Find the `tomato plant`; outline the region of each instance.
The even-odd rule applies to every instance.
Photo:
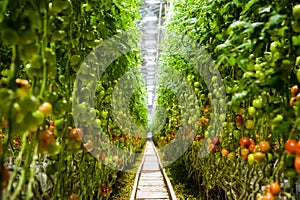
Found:
[[[0,3],[0,123],[1,145],[0,166],[10,166],[10,177],[1,176],[0,182],[7,187],[0,192],[1,199],[46,199],[50,198],[57,199],[101,199],[101,190],[99,186],[102,182],[111,187],[118,177],[117,171],[106,166],[98,160],[111,164],[116,152],[110,151],[110,147],[102,147],[108,153],[93,157],[90,152],[97,154],[99,147],[95,141],[95,137],[100,138],[100,133],[94,128],[100,126],[104,133],[110,139],[114,133],[119,138],[123,135],[124,142],[115,141],[114,145],[129,151],[131,156],[125,159],[120,157],[116,163],[120,168],[132,165],[135,160],[134,152],[140,152],[146,141],[140,137],[131,135],[119,127],[111,112],[112,103],[111,98],[114,89],[120,78],[130,70],[138,81],[133,84],[140,87],[130,102],[130,116],[144,128],[148,124],[147,108],[145,104],[146,89],[138,69],[141,59],[137,49],[119,58],[108,67],[100,80],[93,84],[90,80],[100,74],[90,66],[98,62],[95,54],[91,53],[100,43],[118,33],[137,29],[136,24],[132,22],[138,19],[140,2],[135,0],[117,1],[84,1],[68,0],[16,1],[6,0]],[[77,98],[75,90],[79,87],[84,95]],[[79,112],[82,124],[74,123]],[[79,106],[73,110],[71,105],[75,102],[80,102]],[[90,99],[96,99],[94,107],[89,105]],[[132,43],[137,42],[138,36],[133,34]],[[81,66],[85,71],[84,75],[79,73]],[[112,192],[110,188],[106,195],[108,199]],[[80,83],[76,82],[76,77],[80,77]],[[125,107],[121,102],[117,107]],[[90,121],[93,127],[87,126]],[[122,110],[116,115],[121,115]],[[146,131],[141,129],[140,133]]]
[[[201,113],[201,117],[196,117],[193,112],[189,116],[198,118],[196,137],[190,149],[183,156],[183,162],[187,163],[185,169],[190,181],[197,186],[198,191],[206,191],[202,199],[218,199],[209,191],[224,190],[229,199],[255,199],[259,196],[263,199],[274,199],[276,194],[259,190],[272,179],[280,185],[287,179],[292,182],[296,181],[299,177],[296,173],[294,163],[297,152],[296,144],[299,139],[299,91],[298,87],[300,79],[299,60],[299,24],[298,11],[299,3],[295,1],[262,2],[258,1],[240,1],[228,2],[220,0],[211,2],[190,0],[183,2],[174,0],[172,9],[173,13],[168,19],[167,31],[182,33],[201,46],[214,61],[224,83],[224,88],[220,89],[226,92],[226,97],[225,101],[227,106],[226,116],[214,116],[213,103],[222,104],[212,93],[211,88],[219,92],[219,85],[211,86],[205,79],[207,75],[212,83],[215,80],[212,67],[206,68],[199,72],[196,64],[180,55],[179,49],[183,42],[170,36],[162,47],[160,66],[162,75],[166,80],[161,85],[167,85],[180,91],[185,85],[178,84],[170,78],[171,74],[166,72],[171,68],[181,73],[196,94]],[[167,123],[159,130],[152,130],[158,134],[154,139],[159,147],[163,147],[172,141],[171,131],[178,132],[185,119],[177,120],[176,116],[185,117],[186,110],[180,112],[184,104],[179,102],[176,95],[162,88],[158,88],[158,103],[164,107],[167,113]],[[202,144],[212,151],[211,132],[219,136],[220,140],[221,160],[218,150],[200,159],[196,156]],[[280,195],[295,198],[296,192],[294,188],[289,187]],[[215,119],[224,119],[222,128],[216,128],[212,125]],[[207,66],[203,60],[199,59],[197,64]],[[228,178],[218,176],[218,174],[230,174]],[[211,177],[210,170],[217,171],[216,175]],[[155,117],[154,122],[158,124],[160,117]],[[204,74],[206,69],[210,70],[210,75]],[[204,119],[209,119],[210,123],[204,123]],[[185,52],[190,50],[187,44]],[[182,94],[183,98],[190,98]],[[246,192],[243,188],[249,188]]]

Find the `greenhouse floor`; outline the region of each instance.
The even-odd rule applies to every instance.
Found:
[[[139,169],[136,176],[136,181],[131,196],[131,200],[135,199],[139,200],[164,199],[176,199],[172,186],[162,167],[161,163],[154,145],[151,141],[147,141],[146,147],[143,160]]]

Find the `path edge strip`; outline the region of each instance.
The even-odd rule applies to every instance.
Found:
[[[135,200],[136,195],[137,191],[137,188],[139,180],[141,173],[142,168],[144,164],[145,156],[145,152],[146,148],[145,148],[143,153],[143,157],[140,165],[136,174],[135,180],[131,195],[130,200]],[[146,142],[145,147],[147,144]]]
[[[162,174],[163,174],[164,180],[167,185],[167,189],[169,193],[170,197],[171,200],[177,200],[176,194],[175,193],[173,189],[173,187],[166,173],[165,174],[165,170],[162,165],[158,152],[153,142],[150,143],[152,144],[158,159],[159,163],[159,167]]]

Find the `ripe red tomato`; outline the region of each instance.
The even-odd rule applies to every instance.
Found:
[[[214,138],[213,136],[212,142],[213,144],[218,145],[220,144],[220,140],[219,137],[215,136]]]
[[[229,151],[227,149],[223,148],[221,152],[221,153],[223,156],[227,156],[229,153]]]
[[[243,119],[242,115],[238,115],[240,114],[236,115],[235,122],[237,127],[238,126],[239,127],[243,125]]]
[[[242,137],[244,138],[240,138],[240,145],[243,147],[248,148],[250,145],[251,144],[249,138],[247,137]]]
[[[250,140],[250,144],[255,144],[256,146],[256,142],[251,138],[248,140]]]
[[[54,121],[52,120],[50,120],[49,124],[50,126],[54,126]]]
[[[210,121],[210,120],[206,118],[204,122],[206,124],[204,125],[209,125]]]
[[[248,148],[250,152],[254,152],[256,145],[255,143],[253,144],[254,143],[250,144]]]
[[[298,87],[299,86],[295,85],[290,89],[290,91],[293,97],[295,97],[297,95],[298,91]]]
[[[106,189],[106,184],[103,183],[100,185],[101,191],[105,191]]]
[[[82,130],[78,128],[74,128],[70,130],[69,136],[76,141],[80,141],[83,135]]]
[[[286,151],[291,154],[296,154],[296,149],[297,141],[292,139],[290,139],[286,141],[285,146]]]
[[[299,157],[300,155],[300,141],[298,141],[296,145],[296,153]]]
[[[113,192],[113,188],[110,186],[108,189],[109,194],[111,194]]]
[[[297,157],[296,158],[294,162],[294,166],[297,172],[300,173],[300,157],[299,156]]]
[[[2,178],[2,189],[5,189],[7,186],[8,182],[10,178],[9,170],[7,168],[0,165],[0,174]]]
[[[275,200],[275,197],[269,192],[265,194],[262,198],[262,200]]]
[[[69,198],[69,200],[79,200],[79,198],[77,194],[71,194]]]
[[[294,106],[294,104],[296,100],[295,96],[294,98],[293,96],[290,100],[289,104],[291,105],[289,106]]]
[[[20,148],[21,148],[22,144],[21,140],[18,138],[17,138],[13,140],[14,145],[15,145]]]
[[[260,151],[264,153],[266,153],[270,151],[271,147],[270,143],[267,141],[261,141],[259,144],[260,148]]]
[[[54,131],[55,130],[55,126],[51,126],[50,124],[49,129],[49,131]]]
[[[298,93],[295,98],[296,101],[299,101],[300,99],[300,93]]]
[[[207,148],[207,150],[211,153],[212,153],[216,152],[217,148],[217,145],[213,144],[209,144]]]
[[[54,134],[50,131],[46,130],[42,130],[41,132],[40,130],[40,137],[41,145],[44,147],[48,146],[54,143]]]
[[[279,184],[276,182],[274,182],[270,184],[270,191],[272,195],[276,196],[280,193],[281,189]]]

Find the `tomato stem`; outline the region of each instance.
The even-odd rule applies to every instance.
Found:
[[[35,179],[36,163],[36,159],[38,156],[38,151],[39,145],[36,144],[34,148],[32,157],[32,161],[30,165],[30,174],[28,186],[28,189],[26,193],[26,200],[28,200],[32,199],[33,195],[33,192],[32,191]]]
[[[14,169],[12,175],[8,184],[8,191],[10,191],[13,185],[13,182],[17,174],[22,161],[23,154],[24,154],[26,150],[28,151],[24,164],[21,171],[21,175],[17,186],[13,193],[9,199],[11,200],[15,200],[19,196],[23,186],[25,184],[26,178],[26,173],[28,169],[31,156],[31,152],[30,149],[32,148],[26,148],[27,146],[26,144],[27,134],[23,134],[22,139],[22,143],[21,149],[14,163]]]
[[[46,87],[47,77],[47,62],[45,53],[48,43],[48,36],[47,32],[48,28],[48,9],[46,9],[45,12],[45,14],[43,22],[43,29],[42,44],[42,48],[41,52],[43,61],[43,78],[41,87],[39,96],[40,96],[41,99],[43,99],[44,93]]]

